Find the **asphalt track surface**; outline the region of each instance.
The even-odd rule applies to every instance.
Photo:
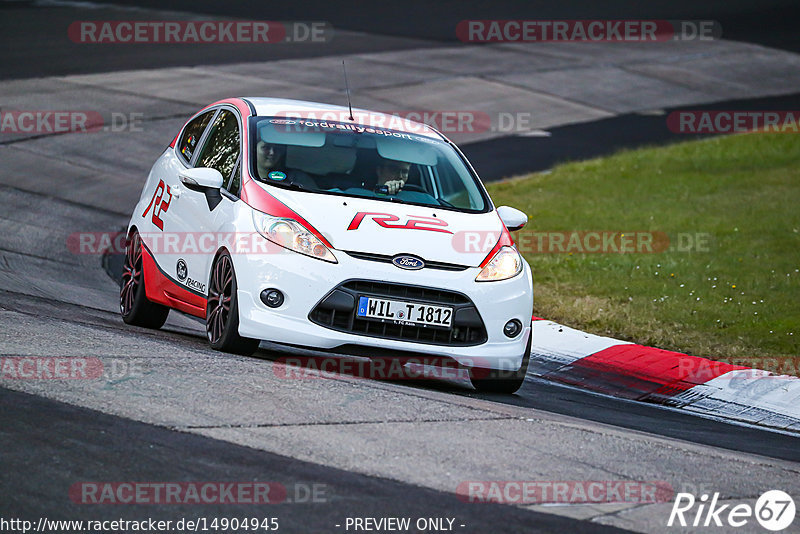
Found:
[[[240,45],[232,55],[229,45],[204,46],[201,56],[191,47],[156,45],[144,48],[126,44],[87,51],[84,45],[62,42],[68,25],[76,20],[113,20],[121,18],[146,19],[143,13],[134,11],[121,14],[118,10],[106,9],[100,2],[76,14],[81,2],[47,2],[32,0],[7,0],[1,3],[0,33],[8,45],[0,60],[0,77],[8,79],[158,67],[200,65],[319,56],[364,51],[377,51],[440,46],[457,42],[455,28],[459,21],[477,19],[617,19],[715,20],[723,27],[723,38],[755,43],[795,51],[800,50],[800,38],[796,30],[800,6],[791,0],[746,1],[716,0],[705,2],[663,0],[641,3],[622,0],[600,3],[589,0],[565,2],[503,0],[498,2],[406,0],[402,2],[378,2],[310,0],[299,2],[284,0],[265,2],[217,2],[210,0],[178,0],[167,3],[157,0],[122,0],[106,3],[120,6],[239,18],[252,20],[303,21],[325,21],[341,32],[325,45]],[[48,7],[47,20],[43,21],[37,12],[40,7]]]
[[[463,151],[483,180],[489,181],[522,174],[547,170],[558,164],[609,155],[622,149],[631,149],[648,146],[662,146],[666,144],[710,137],[708,134],[675,133],[667,129],[664,117],[673,111],[686,110],[687,105],[679,108],[664,108],[653,114],[630,113],[590,122],[555,127],[547,130],[548,135],[544,137],[509,136],[463,145]],[[691,106],[694,111],[752,110],[756,111],[800,109],[800,93],[775,97],[734,100]]]
[[[597,6],[593,1],[554,5],[548,2],[505,2],[486,4],[479,2],[408,2],[374,5],[369,3],[291,2],[244,2],[221,5],[217,2],[180,0],[169,4],[148,0],[124,0],[108,5],[65,1],[7,0],[0,3],[0,34],[7,45],[0,59],[0,80],[138,69],[266,61],[449,46],[459,42],[454,29],[460,20],[510,18],[531,19],[647,18],[673,20],[715,20],[723,29],[723,37],[793,51],[800,51],[800,39],[793,22],[800,19],[800,3],[782,0],[766,2],[648,2],[646,8],[620,1]],[[461,145],[463,150],[483,179],[488,181],[519,174],[551,168],[555,164],[610,154],[620,149],[683,141],[701,136],[670,132],[662,116],[682,107],[657,110],[662,114],[627,113],[609,118],[547,129],[547,136],[506,136]],[[65,42],[63,37],[71,23],[82,20],[151,19],[156,18],[182,20],[199,15],[287,21],[323,21],[334,28],[327,43],[239,44],[204,44],[200,49],[190,45],[148,45],[120,44],[101,46]],[[800,108],[800,94],[777,97],[742,99],[690,107],[697,110],[783,110]]]
[[[778,459],[800,462],[800,452],[795,435],[768,432],[756,427],[735,425],[721,421],[697,417],[678,410],[586,392],[580,389],[552,383],[530,375],[521,389],[513,396],[493,394],[480,394],[463,387],[454,387],[452,383],[443,380],[439,381],[421,380],[404,382],[406,387],[441,391],[456,395],[485,399],[490,401],[539,410],[615,426],[732,450],[762,455]],[[121,276],[123,255],[109,255],[104,258],[104,268],[109,277],[118,283]],[[271,345],[277,351],[267,358],[277,359],[290,354],[306,355],[302,352],[294,352],[291,348]],[[200,325],[200,319],[190,318]]]
[[[253,358],[225,357],[206,348],[197,323],[174,313],[164,332],[153,333],[124,326],[115,312],[115,286],[96,258],[64,255],[64,240],[76,228],[117,230],[139,192],[108,172],[108,155],[98,155],[97,161],[54,161],[21,144],[2,148],[4,167],[0,197],[5,208],[0,221],[0,317],[4,355],[117,355],[144,362],[146,377],[109,382],[97,390],[77,385],[5,383],[0,392],[0,445],[3,473],[0,485],[0,516],[7,517],[82,519],[254,515],[250,507],[77,506],[67,498],[67,488],[77,481],[118,481],[277,480],[287,486],[311,482],[327,485],[330,501],[306,504],[288,503],[258,509],[257,516],[277,515],[285,532],[330,532],[346,516],[458,517],[464,532],[604,532],[603,522],[653,532],[667,520],[664,505],[638,516],[613,515],[591,522],[513,506],[464,504],[452,495],[453,484],[435,480],[451,474],[437,471],[436,463],[459,469],[453,480],[533,479],[668,478],[674,487],[711,488],[731,499],[751,499],[773,486],[798,495],[800,451],[797,437],[695,417],[665,408],[609,398],[528,378],[517,396],[477,395],[465,385],[438,381],[353,383],[346,380],[326,380],[289,384],[273,381],[285,412],[257,412],[271,392],[255,391],[224,378],[272,372],[278,352],[264,348]],[[342,28],[368,32],[371,26],[402,28],[378,38],[375,47],[435,46],[451,19],[430,17],[438,23],[415,25],[400,20],[393,5],[380,12],[344,16],[319,4],[320,15],[304,17],[289,8],[275,10],[274,19],[323,18]],[[153,50],[155,57],[94,57],[71,62],[68,52],[60,60],[53,55],[56,46],[46,40],[11,60],[16,69],[2,69],[4,78],[66,73],[75,64],[78,73],[140,67],[163,60],[178,65],[198,60],[178,51],[168,58]],[[782,21],[789,4],[775,3],[772,11],[720,6],[713,6],[736,21],[754,20],[773,12]],[[461,445],[476,437],[486,437],[498,429],[509,429],[506,449],[477,451]],[[563,127],[563,140],[597,137],[594,128],[609,132],[609,124]],[[86,186],[80,200],[65,192],[64,182],[98,179],[106,174],[108,188]],[[786,32],[758,32],[752,39],[779,39],[789,49],[796,43]],[[610,118],[612,130],[644,123],[646,116]],[[211,3],[175,3],[175,9],[212,13]],[[703,18],[703,11],[677,11],[657,15],[664,18]],[[36,184],[17,179],[29,168],[41,169]],[[123,155],[126,161],[147,158],[148,150]],[[502,7],[494,9],[474,18],[501,18]],[[484,155],[487,166],[497,146],[486,142]],[[377,434],[358,430],[377,422],[383,425]],[[0,5],[2,10],[31,8],[16,2]],[[403,413],[403,404],[423,413],[421,418]],[[391,414],[382,419],[371,412],[370,404]],[[426,413],[427,405],[445,405],[442,413]],[[621,138],[619,144],[641,142],[649,133],[633,139]],[[534,421],[535,427],[520,431],[521,421]],[[513,13],[518,19],[534,15],[524,9]],[[60,28],[64,21],[53,17],[50,28]],[[207,384],[194,392],[186,399],[189,386]],[[403,13],[418,16],[413,3]],[[195,372],[199,382],[184,385]],[[287,49],[286,54],[318,53]],[[346,462],[348,454],[364,462]],[[335,404],[343,394],[350,403]],[[114,210],[108,196],[122,207]]]
[[[0,444],[4,453],[3,464],[17,466],[4,472],[4,485],[16,488],[14,494],[3,494],[3,516],[34,517],[47,513],[49,518],[64,517],[88,520],[196,517],[279,517],[280,532],[322,532],[339,530],[335,525],[344,525],[347,517],[455,517],[475,532],[495,532],[497,516],[502,516],[502,532],[625,532],[616,529],[490,503],[478,506],[461,501],[454,495],[325,467],[210,439],[163,429],[17,392],[0,389]],[[266,505],[240,504],[197,507],[190,504],[143,505],[127,507],[77,504],[63,498],[75,480],[75,472],[103,473],[107,480],[234,481],[269,482],[279,480],[286,489],[285,498]],[[47,477],[30,476],[31,471],[44,473],[41,464],[45,458]],[[27,447],[18,447],[21,436],[26,438]]]
[[[490,401],[539,410],[615,426],[732,450],[762,455],[778,459],[800,462],[798,439],[795,435],[767,432],[757,427],[741,426],[688,414],[679,410],[596,394],[579,389],[548,382],[530,375],[521,389],[513,396],[493,394],[480,394],[463,387],[456,387],[445,381],[408,381],[404,385],[408,387],[437,390],[456,395],[485,399]],[[122,255],[114,255],[104,259],[106,272],[117,284],[121,275]],[[287,354],[293,354],[292,349],[272,345],[280,350],[278,358]]]

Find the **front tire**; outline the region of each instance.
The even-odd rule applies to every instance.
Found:
[[[159,329],[165,322],[169,313],[169,308],[165,306],[149,301],[146,296],[145,284],[142,258],[143,254],[141,238],[138,232],[134,230],[129,237],[126,246],[126,254],[120,286],[120,312],[125,323],[146,328]]]
[[[529,365],[533,334],[532,331],[519,369],[515,371],[478,368],[474,367],[469,369],[470,375],[470,381],[477,391],[483,393],[496,393],[513,394],[521,387],[524,382],[527,371]]]
[[[206,326],[207,338],[212,348],[220,351],[243,355],[252,355],[258,348],[259,340],[240,336],[238,332],[239,320],[236,278],[231,257],[227,252],[223,252],[217,257],[212,268],[206,312]]]

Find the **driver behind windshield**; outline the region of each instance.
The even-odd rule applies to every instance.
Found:
[[[260,139],[256,146],[256,166],[259,180],[266,182],[279,182],[288,181],[288,183],[300,185],[310,189],[317,188],[316,183],[309,175],[302,171],[294,169],[287,169],[285,164],[286,146],[278,144],[272,144]]]
[[[384,158],[381,158],[376,167],[377,187],[385,186],[388,194],[393,195],[399,192],[408,180],[410,167],[410,162],[392,160]]]
[[[271,144],[259,139],[257,146],[257,170],[260,178],[266,179],[270,171],[277,169],[279,164],[283,163],[286,150],[284,145]]]

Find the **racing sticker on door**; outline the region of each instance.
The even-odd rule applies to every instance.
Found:
[[[160,180],[155,190],[153,197],[142,215],[142,218],[146,216],[152,206],[153,210],[151,218],[153,224],[163,231],[163,222],[160,215],[168,210],[172,197],[171,191],[169,186],[165,184],[163,180]],[[164,193],[170,198],[168,200],[164,200]]]

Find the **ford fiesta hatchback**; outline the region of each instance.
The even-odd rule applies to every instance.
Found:
[[[469,369],[473,385],[480,390],[514,392],[522,385],[529,359],[533,297],[531,269],[515,248],[509,232],[523,228],[528,216],[510,207],[495,207],[472,167],[454,144],[433,128],[394,116],[315,103],[269,98],[231,98],[212,104],[191,117],[152,168],[131,218],[120,295],[120,311],[126,323],[159,329],[171,308],[205,319],[208,341],[214,349],[243,354],[253,353],[262,341],[327,350],[351,346],[377,353],[418,354],[452,359]]]

